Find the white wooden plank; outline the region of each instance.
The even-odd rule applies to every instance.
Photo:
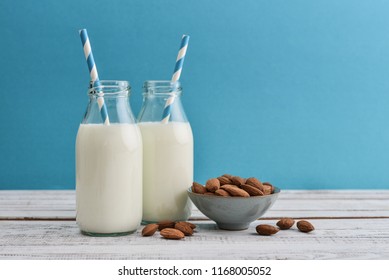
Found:
[[[277,212],[269,210],[265,215],[259,218],[259,220],[276,219],[276,218],[289,217],[303,219],[303,218],[314,219],[326,218],[330,217],[337,218],[343,218],[347,217],[351,218],[376,217],[388,217],[387,212],[377,212],[371,213],[364,211],[356,211],[352,212],[342,211],[344,212],[324,211],[317,212],[309,211],[291,211],[285,212],[279,211]],[[6,213],[5,217],[0,217],[0,221],[3,220],[75,220],[75,211],[71,211],[67,212],[63,211],[48,211],[36,212],[24,215],[24,212],[22,213],[15,211],[11,211]],[[209,219],[196,209],[192,211],[191,221],[207,220]]]
[[[379,217],[389,217],[389,190],[371,191],[327,191],[283,191],[274,205],[265,215],[264,218],[274,218],[287,216],[294,217],[366,217],[370,216]],[[0,191],[0,219],[57,219],[74,219],[75,215],[75,192],[71,190],[63,191],[51,190],[53,191]],[[192,217],[195,219],[205,219],[204,215],[195,208]]]
[[[383,190],[377,190],[373,189],[371,190],[282,190],[280,194],[280,199],[293,199],[297,198],[304,199],[318,198],[319,197],[322,199],[369,199],[389,199],[389,189]],[[0,200],[8,200],[14,198],[23,199],[21,198],[36,197],[40,198],[43,197],[48,197],[52,198],[56,200],[66,200],[67,196],[74,197],[76,191],[72,190],[0,190]],[[287,196],[283,195],[287,193]]]
[[[253,223],[249,229],[244,231],[228,231],[218,230],[215,224],[211,222],[197,222],[199,226],[194,236],[177,241],[163,239],[157,235],[146,238],[140,236],[140,229],[133,235],[121,237],[99,238],[84,236],[80,234],[74,221],[0,221],[0,259],[7,259],[389,259],[389,219],[348,219],[342,220],[324,219],[312,221],[317,229],[309,234],[302,233],[294,229],[280,232],[273,236],[260,236],[255,233],[255,226],[260,223],[276,224],[274,220],[257,222]]]

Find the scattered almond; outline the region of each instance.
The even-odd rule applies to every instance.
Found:
[[[181,231],[186,236],[191,236],[193,234],[193,230],[190,225],[184,222],[177,222],[175,225],[175,229],[177,229]]]
[[[167,239],[181,239],[185,237],[184,233],[177,229],[171,228],[164,228],[164,229],[160,231],[160,235]]]
[[[301,221],[297,222],[297,228],[302,232],[308,233],[309,232],[313,231],[315,229],[313,225],[309,222],[305,220],[299,220]]]
[[[161,221],[157,223],[158,227],[159,232],[160,231],[166,228],[174,228],[175,222],[170,220],[164,220],[166,221]]]
[[[289,218],[282,218],[282,219],[278,221],[276,225],[282,230],[285,230],[289,229],[294,225],[295,221],[293,219]]]
[[[216,178],[212,178],[208,180],[207,179],[206,185],[207,186],[205,186],[208,192],[214,192],[220,188],[220,183],[218,179]]]
[[[156,224],[149,224],[145,226],[142,231],[142,236],[150,236],[154,235],[154,234],[158,229],[159,226]]]
[[[259,235],[265,235],[267,236],[275,234],[279,231],[279,229],[273,226],[265,224],[261,224],[256,227],[256,230]]]
[[[182,221],[179,223],[184,223],[191,227],[192,229],[196,229],[194,228],[198,227],[194,224],[186,221]]]

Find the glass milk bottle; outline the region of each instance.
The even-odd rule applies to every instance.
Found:
[[[188,219],[191,213],[191,205],[186,192],[193,182],[193,137],[191,127],[186,117],[181,101],[182,89],[179,82],[163,81],[145,81],[143,89],[143,105],[138,118],[138,124],[141,131],[143,142],[143,222],[148,223],[166,220],[182,221]],[[166,102],[169,98],[174,99],[171,105],[170,117],[167,122],[161,122]]]
[[[88,89],[89,103],[84,118],[79,127],[76,142],[76,191],[77,211],[76,220],[83,234],[95,236],[111,236],[128,234],[134,232],[140,224],[142,216],[142,144],[141,135],[132,113],[129,102],[130,87],[128,81],[100,81],[100,85]],[[107,122],[103,121],[104,111],[106,107]],[[100,106],[104,110],[101,114]]]

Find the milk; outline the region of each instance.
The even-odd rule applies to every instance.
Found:
[[[136,124],[113,124],[109,125],[97,124],[81,124],[78,131],[76,143],[76,174],[77,222],[81,230],[85,233],[105,234],[134,232],[138,227],[142,217],[142,144],[139,130]]]
[[[191,204],[188,198],[186,191],[191,185],[193,181],[193,138],[191,128],[189,122],[171,122],[164,124],[157,122],[142,122],[138,124],[141,131],[143,142],[143,221],[148,222],[154,222],[164,220],[187,220],[191,213]]]

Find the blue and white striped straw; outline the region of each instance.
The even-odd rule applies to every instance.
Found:
[[[97,70],[92,51],[88,35],[86,29],[83,29],[79,31],[83,47],[84,53],[87,63],[90,74],[91,81],[93,86],[100,86],[100,83]],[[105,125],[109,125],[110,123],[106,105],[103,96],[98,96],[97,101],[98,105],[101,116]]]
[[[182,70],[186,53],[190,36],[186,35],[183,35],[181,42],[180,50],[179,50],[172,78],[171,82],[176,82],[179,80]],[[165,105],[161,122],[165,124],[169,122],[171,111],[172,104],[173,104],[175,99],[175,95],[171,95],[167,100]]]

